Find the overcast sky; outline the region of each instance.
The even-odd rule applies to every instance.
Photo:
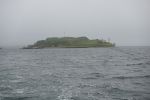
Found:
[[[34,43],[35,41],[43,39],[49,37],[76,36],[74,37],[81,36],[86,36],[90,38],[108,39],[109,38],[118,45],[124,45],[128,46],[133,45],[150,45],[150,0],[0,0],[0,47],[15,46],[23,46]]]

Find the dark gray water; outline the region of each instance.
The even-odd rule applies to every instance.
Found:
[[[0,100],[150,100],[150,47],[117,47],[113,48],[81,48],[47,49],[21,50],[6,50],[4,49],[0,50]]]

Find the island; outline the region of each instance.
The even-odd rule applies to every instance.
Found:
[[[86,37],[51,37],[49,38],[48,38],[44,40],[37,41],[37,42],[31,45],[29,45],[25,47],[22,48],[25,49],[35,49],[50,48],[83,48],[98,47],[114,47],[115,45],[115,44],[105,40],[95,39],[90,39]]]

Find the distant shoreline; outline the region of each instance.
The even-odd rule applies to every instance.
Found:
[[[105,40],[103,40],[95,39],[91,40],[86,37],[76,37],[78,38],[72,37],[64,37],[60,38],[56,37],[52,37],[50,38],[46,38],[48,39],[38,41],[32,45],[28,45],[28,46],[21,48],[24,49],[36,49],[51,48],[92,48],[107,47],[113,47],[116,45],[113,43],[109,42]]]
[[[51,47],[39,48],[26,48],[24,47],[19,49],[64,49],[62,48],[66,49],[64,48],[68,49],[66,48],[71,49],[76,49],[80,48],[78,49],[82,48],[80,49],[85,48],[109,48],[113,47],[112,48],[117,46],[113,46],[109,47]]]

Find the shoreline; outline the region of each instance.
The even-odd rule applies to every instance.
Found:
[[[19,48],[22,49],[57,49],[68,48],[72,49],[75,48],[73,49],[77,48],[75,49],[84,48],[112,48],[117,46],[105,46],[103,47],[50,47],[38,48]]]

